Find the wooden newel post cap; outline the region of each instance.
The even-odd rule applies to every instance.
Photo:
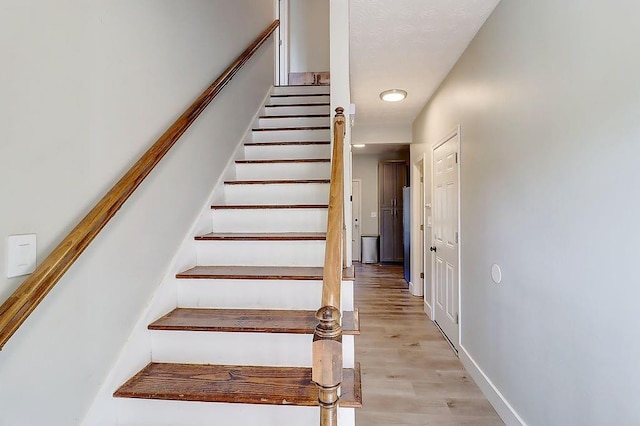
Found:
[[[323,388],[337,387],[342,381],[342,329],[340,322],[341,313],[337,308],[329,306],[325,306],[316,313],[319,323],[315,330],[312,347],[313,368],[312,369],[312,380]]]
[[[338,107],[334,110],[336,111],[336,116],[344,116],[344,108],[342,107]]]

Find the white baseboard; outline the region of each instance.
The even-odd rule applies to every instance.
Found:
[[[466,369],[504,422],[506,426],[527,426],[524,421],[506,399],[489,378],[482,370],[464,347],[460,344],[459,358]]]

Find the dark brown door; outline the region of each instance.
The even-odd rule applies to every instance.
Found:
[[[403,245],[403,204],[402,189],[406,186],[407,178],[407,169],[405,161],[384,161],[379,164],[379,199],[380,209],[379,213],[380,241],[380,262],[402,262],[404,254]]]

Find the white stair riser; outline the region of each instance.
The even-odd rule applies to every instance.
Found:
[[[277,115],[281,116],[294,115],[319,114],[331,114],[330,105],[316,105],[314,106],[265,106],[264,111],[264,115]]]
[[[327,209],[228,209],[212,210],[213,232],[245,232],[249,233],[256,232],[278,233],[295,232],[325,232],[327,225]]]
[[[152,353],[152,361],[157,362],[234,365],[258,365],[281,366],[310,367],[312,363],[312,334],[261,333],[186,331],[152,331],[151,335]],[[353,336],[343,336],[343,364],[345,368],[354,368],[353,345]]]
[[[329,86],[277,86],[273,88],[272,94],[302,95],[307,94],[329,94],[330,90]]]
[[[115,405],[118,426],[174,426],[178,425],[201,426],[223,425],[244,426],[282,426],[315,425],[319,424],[319,407],[302,407],[286,405],[231,404],[133,399],[116,399]],[[355,426],[355,408],[339,408],[338,418],[340,426]]]
[[[300,183],[298,184],[249,184],[225,185],[224,192],[224,198],[227,203],[233,204],[327,204],[329,199],[329,184],[320,184],[312,183],[306,184]]]
[[[244,148],[244,159],[309,159],[330,158],[331,154],[331,146],[327,144],[325,145],[296,145],[246,146]]]
[[[300,127],[319,126],[326,126],[330,125],[330,117],[290,117],[268,118],[263,118],[259,119],[258,127],[262,128]]]
[[[281,179],[328,179],[330,175],[331,166],[329,162],[309,162],[307,163],[260,163],[236,164],[236,179],[241,180],[258,180]]]
[[[313,96],[309,96],[303,95],[301,96],[292,96],[276,97],[272,96],[269,100],[267,104],[270,105],[286,105],[309,104],[313,104],[330,103],[330,95]]]
[[[205,308],[252,309],[283,309],[318,310],[322,295],[322,280],[241,280],[225,279],[221,280],[209,279],[180,279],[178,283],[178,306],[182,307]],[[343,281],[341,290],[342,310],[354,310],[353,289],[353,281]]]
[[[324,262],[325,241],[197,241],[197,261],[199,265],[227,266],[322,266]]]
[[[330,129],[320,129],[318,130],[281,130],[259,131],[252,131],[251,140],[253,142],[279,142],[302,141],[326,141],[330,140]]]

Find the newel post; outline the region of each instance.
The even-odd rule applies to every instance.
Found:
[[[322,306],[317,312],[316,316],[319,322],[315,329],[312,347],[313,360],[312,379],[317,385],[319,390],[318,398],[320,409],[320,426],[337,426],[337,419],[339,400],[339,391],[343,378],[342,329],[341,325],[340,296],[342,279],[343,257],[344,169],[343,149],[345,128],[344,108],[337,107],[334,122],[334,133],[327,231],[323,279]]]
[[[339,397],[338,392],[342,379],[342,328],[340,324],[341,313],[336,307],[326,306],[317,311],[316,316],[319,322],[315,330],[312,349],[313,359],[312,379],[317,385],[319,389],[320,421],[320,426],[337,426],[337,412]]]

